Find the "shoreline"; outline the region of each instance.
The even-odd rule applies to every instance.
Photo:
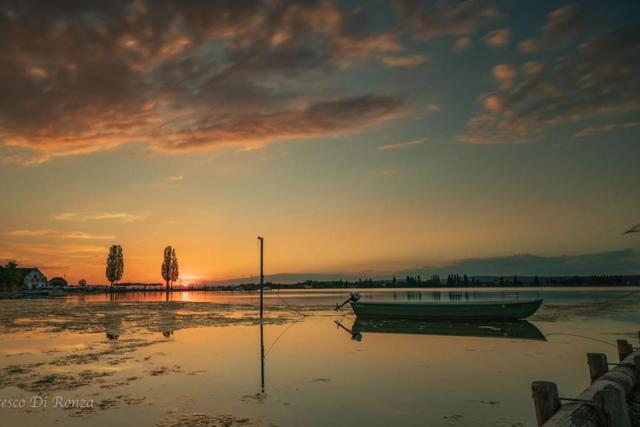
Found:
[[[510,284],[504,285],[497,285],[493,284],[469,286],[421,286],[417,285],[389,286],[359,284],[336,286],[329,286],[321,283],[316,286],[282,285],[270,284],[264,288],[264,292],[283,291],[307,291],[340,290],[350,291],[357,290],[399,290],[418,291],[422,290],[434,292],[445,291],[475,291],[488,289],[495,290],[528,290],[571,289],[584,288],[605,290],[640,289],[640,284],[618,284],[614,285],[598,284],[549,284],[534,286],[529,284],[515,285]],[[0,300],[19,299],[33,299],[79,295],[120,294],[140,293],[145,294],[157,294],[195,292],[228,293],[254,293],[260,290],[259,285],[243,285],[183,287],[170,289],[118,288],[111,289],[107,286],[91,286],[84,289],[77,287],[71,287],[64,289],[47,289],[18,292],[0,292]]]

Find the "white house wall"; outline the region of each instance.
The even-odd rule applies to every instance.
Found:
[[[47,286],[47,280],[45,276],[38,270],[33,270],[25,276],[24,282],[27,289],[41,289]]]

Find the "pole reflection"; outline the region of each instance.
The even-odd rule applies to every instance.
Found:
[[[261,383],[261,393],[265,394],[265,365],[264,342],[264,328],[263,321],[261,318],[260,323],[260,361]]]

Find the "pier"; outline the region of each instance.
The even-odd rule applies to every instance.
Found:
[[[640,349],[635,348],[626,340],[617,340],[619,363],[609,363],[605,353],[588,353],[586,356],[591,383],[585,390],[576,397],[563,396],[555,383],[548,381],[534,381],[531,386],[538,427],[623,427],[640,426]]]

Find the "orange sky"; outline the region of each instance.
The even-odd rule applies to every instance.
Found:
[[[620,233],[637,222],[640,214],[638,152],[640,83],[637,4],[628,2],[612,8],[600,2],[504,4],[480,0],[436,3],[397,0],[376,6],[355,1],[322,0],[315,2],[134,2],[5,6],[0,12],[0,44],[5,62],[0,71],[0,260],[16,259],[21,265],[37,265],[49,276],[64,275],[73,282],[105,283],[104,266],[110,244],[122,244],[125,256],[125,281],[159,281],[164,246],[175,246],[185,281],[216,280],[258,274],[257,235],[265,235],[267,272],[351,272],[371,275],[463,259],[529,253],[554,256],[639,248],[638,240]]]

